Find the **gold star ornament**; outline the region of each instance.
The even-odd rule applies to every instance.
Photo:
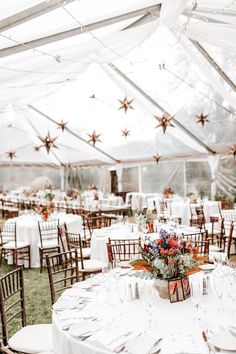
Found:
[[[164,135],[166,131],[166,130],[168,126],[170,127],[174,127],[174,126],[171,122],[171,120],[175,117],[173,116],[169,118],[165,116],[165,115],[164,113],[162,117],[154,116],[158,121],[159,123],[156,127],[156,128],[161,127],[162,127]]]
[[[39,147],[41,147],[41,146],[46,148],[47,153],[49,154],[49,153],[52,148],[57,148],[57,149],[59,148],[55,145],[54,141],[55,143],[55,141],[58,137],[51,138],[53,137],[51,137],[49,131],[45,137],[39,137],[39,138],[43,144]]]
[[[162,157],[158,154],[157,154],[154,156],[153,157],[155,160],[157,164],[158,164],[161,158]]]
[[[207,119],[208,115],[209,114],[205,114],[201,113],[200,115],[196,115],[197,120],[198,119],[197,123],[201,123],[203,128],[203,126],[204,126],[206,122],[211,122]]]
[[[68,123],[69,122],[63,122],[63,120],[61,120],[61,123],[58,123],[58,129],[61,129],[62,131],[63,133],[65,129]]]
[[[126,113],[128,109],[134,109],[131,105],[131,104],[133,101],[133,99],[129,101],[127,97],[126,97],[122,100],[118,100],[121,104],[121,106],[117,109],[121,110],[119,109],[124,109],[125,113]]]
[[[12,150],[8,150],[10,151],[6,152],[7,157],[12,161],[14,157],[15,159],[16,156],[16,152]]]
[[[229,153],[233,155],[235,159],[236,153],[236,144],[235,144],[231,147],[230,146],[230,150]]]
[[[130,135],[130,131],[125,128],[125,129],[120,132],[122,132],[122,136],[126,137],[125,138]]]
[[[86,134],[91,138],[87,141],[90,143],[91,141],[94,147],[96,143],[96,142],[100,142],[102,141],[98,138],[102,135],[100,134],[96,134],[95,129],[92,134]]]

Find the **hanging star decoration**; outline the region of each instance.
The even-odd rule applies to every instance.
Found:
[[[203,128],[203,126],[204,126],[206,122],[211,122],[207,119],[208,115],[209,114],[205,114],[201,113],[200,115],[196,115],[197,120],[198,119],[197,123],[201,123]]]
[[[35,146],[34,149],[35,152],[39,152],[40,151],[40,147],[42,146]]]
[[[118,109],[118,110],[123,109],[124,109],[125,113],[126,113],[128,109],[134,109],[131,105],[131,104],[134,100],[133,99],[129,101],[127,97],[126,97],[122,100],[118,100],[121,104],[121,105]]]
[[[69,122],[63,122],[63,120],[61,120],[61,123],[58,123],[58,129],[61,129],[62,131],[63,133],[65,129],[68,123]]]
[[[159,162],[161,157],[159,154],[158,154],[157,154],[154,156],[153,157],[158,165]]]
[[[87,141],[90,143],[91,141],[93,144],[94,147],[96,143],[96,142],[100,142],[102,141],[98,138],[102,135],[100,134],[96,134],[95,129],[92,134],[86,134],[91,138]]]
[[[49,154],[49,153],[52,148],[57,148],[57,149],[59,148],[55,145],[54,141],[55,143],[55,140],[59,137],[51,138],[49,131],[45,137],[39,137],[39,138],[42,142],[43,144],[39,147],[45,147],[48,154]]]
[[[130,130],[127,130],[126,128],[123,130],[121,130],[122,134],[122,136],[126,137],[125,138],[130,135]]]
[[[159,123],[156,127],[156,128],[161,127],[163,128],[163,131],[164,135],[168,126],[173,127],[175,126],[171,123],[171,120],[175,117],[173,116],[169,118],[166,117],[164,113],[162,117],[154,116],[158,121]]]
[[[235,144],[231,147],[230,146],[230,150],[229,153],[233,155],[235,159],[236,153],[236,144]]]
[[[16,156],[16,152],[12,150],[8,150],[10,151],[6,152],[7,157],[12,161],[14,157],[15,159]]]

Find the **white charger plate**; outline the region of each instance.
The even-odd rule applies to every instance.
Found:
[[[100,327],[96,323],[89,321],[85,321],[87,322],[82,322],[74,324],[68,331],[69,334],[75,337],[82,337],[91,334],[95,333]]]
[[[205,271],[210,271],[215,269],[217,267],[213,264],[204,264],[202,265],[197,266],[202,270]]]
[[[231,331],[222,331],[212,336],[210,340],[213,345],[217,348],[228,351],[233,351],[235,354],[236,352],[236,336],[233,335],[229,332]]]

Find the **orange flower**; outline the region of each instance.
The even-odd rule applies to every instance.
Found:
[[[163,240],[159,239],[157,239],[156,242],[157,245],[161,245],[163,242]]]
[[[178,239],[173,237],[169,239],[168,242],[169,247],[173,248],[178,249]]]

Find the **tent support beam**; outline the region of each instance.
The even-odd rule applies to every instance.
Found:
[[[200,44],[200,43],[194,40],[190,39],[190,40],[195,47],[204,57],[208,62],[217,72],[230,87],[236,92],[236,86],[234,83],[228,76],[214,60],[204,48]]]
[[[70,134],[77,138],[79,140],[88,145],[89,147],[94,149],[101,153],[105,156],[117,163],[120,163],[120,160],[118,160],[113,157],[99,148],[95,146],[92,146],[90,143],[70,129],[66,127],[65,126],[65,130]],[[36,112],[45,118],[53,123],[58,126],[58,122],[57,122],[52,118],[47,115],[39,110],[35,107],[31,105],[27,105],[27,107],[28,107]]]
[[[129,19],[139,16],[143,16],[147,14],[152,14],[153,12],[159,14],[160,12],[160,4],[151,6],[126,13],[117,16],[96,22],[88,24],[82,27],[81,26],[65,31],[54,34],[46,37],[42,37],[34,40],[15,45],[10,47],[4,48],[0,51],[0,58],[12,55],[21,52],[29,50],[37,47],[51,43],[68,38],[78,35],[114,24]],[[149,18],[152,19],[152,17]]]
[[[0,21],[0,33],[23,23],[30,20],[49,12],[60,7],[61,7],[62,4],[67,4],[72,2],[76,0],[47,0],[49,1],[44,1],[38,4],[33,6],[1,20]]]
[[[162,112],[169,116],[170,117],[171,115],[151,97],[145,92],[122,72],[114,65],[110,63],[110,64],[107,65],[114,71],[127,82],[138,92],[145,98]],[[190,131],[186,128],[178,121],[174,118],[173,117],[172,121],[176,126],[189,136],[196,142],[201,146],[208,152],[215,155],[215,151],[214,151],[209,147],[205,144],[197,137]]]

